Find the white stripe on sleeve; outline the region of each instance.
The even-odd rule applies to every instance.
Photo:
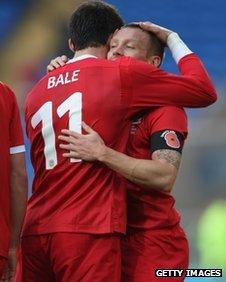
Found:
[[[25,146],[23,145],[19,145],[21,146],[10,147],[10,154],[14,154],[18,153],[25,152]]]

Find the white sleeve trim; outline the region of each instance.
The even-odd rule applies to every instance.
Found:
[[[23,145],[19,145],[21,146],[10,147],[10,154],[15,154],[23,152],[25,152],[25,146]]]
[[[171,51],[172,53],[172,55],[176,63],[178,63],[180,59],[181,59],[185,56],[189,54],[193,53],[181,39],[177,33],[174,32],[170,34],[167,39],[167,45]]]

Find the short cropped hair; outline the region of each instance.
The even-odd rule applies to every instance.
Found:
[[[144,30],[138,25],[140,24],[134,23],[128,23],[130,24],[126,24],[121,28],[136,28],[140,29],[148,34],[150,39],[150,47],[148,51],[148,56],[156,55],[159,56],[163,61],[164,53],[165,44],[159,40],[155,34],[151,32]]]
[[[116,9],[112,6],[104,2],[100,1],[88,1],[79,6],[74,12],[71,17],[69,25],[69,35],[71,40],[74,45],[76,51],[84,49],[90,47],[98,47],[106,45],[110,35],[114,33],[115,30],[121,28],[124,24],[122,19]]]

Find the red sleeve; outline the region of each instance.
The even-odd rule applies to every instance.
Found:
[[[149,114],[147,116],[145,122],[146,120],[146,127],[148,131],[148,135],[149,137],[155,133],[156,132],[164,130],[173,130],[178,132],[182,134],[186,138],[188,132],[187,117],[185,112],[184,109],[178,107],[170,106],[164,106],[166,107],[161,107],[154,110]]]
[[[155,106],[175,105],[182,107],[205,107],[215,102],[217,95],[213,85],[203,65],[198,57],[194,54],[190,54],[181,59],[179,63],[179,68],[181,72],[181,75],[177,75],[168,73],[144,62],[136,60],[132,58],[127,58],[121,61],[121,67],[122,89],[123,93],[128,93],[127,101],[130,112],[131,115],[144,108]]]
[[[18,106],[16,98],[14,94],[10,88],[6,87],[5,88],[6,92],[8,96],[8,100],[11,104],[10,125],[9,123],[10,129],[9,127],[10,139],[10,152],[11,154],[15,153],[24,152],[25,150],[24,145],[23,134]]]

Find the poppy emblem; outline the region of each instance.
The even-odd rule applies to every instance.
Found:
[[[176,131],[166,131],[164,135],[164,138],[168,146],[174,148],[180,148],[180,142],[175,132]]]

